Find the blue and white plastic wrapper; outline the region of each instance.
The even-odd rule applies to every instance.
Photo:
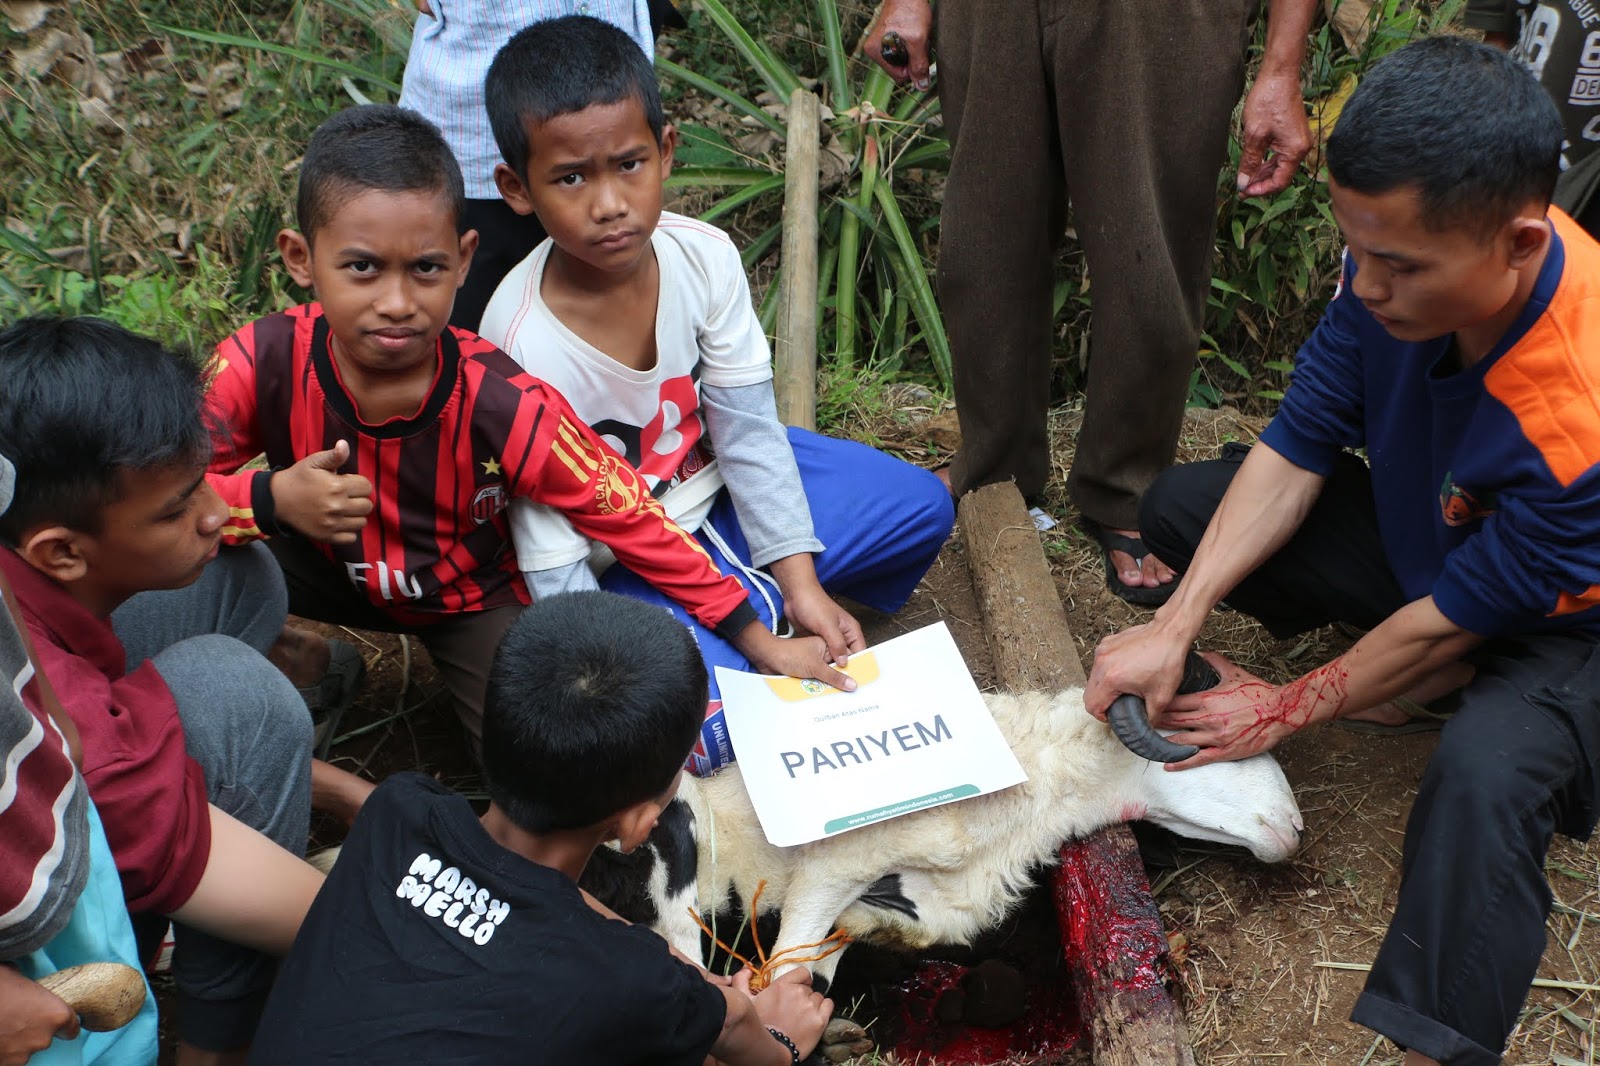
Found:
[[[702,725],[700,735],[685,765],[686,769],[696,777],[707,777],[736,760],[729,736],[721,699],[715,699],[708,702],[706,717]]]

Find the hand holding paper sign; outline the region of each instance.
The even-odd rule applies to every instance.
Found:
[[[859,622],[830,596],[817,579],[812,557],[805,552],[774,561],[769,567],[783,597],[785,615],[799,631],[819,637],[825,642],[828,661],[842,668],[851,654],[865,649],[866,644]]]
[[[770,632],[758,621],[752,621],[732,642],[755,667],[765,672],[804,679],[813,679],[845,691],[853,691],[857,682],[829,664],[827,644],[821,637],[803,637],[781,638]]]
[[[730,733],[740,758],[745,783],[767,839],[777,846],[793,845],[921,809],[1005,788],[1026,778],[989,713],[944,624],[939,623],[852,656],[847,668],[855,691],[840,691],[795,678],[773,678],[716,668]]]

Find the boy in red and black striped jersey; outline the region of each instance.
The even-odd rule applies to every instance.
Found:
[[[297,209],[300,230],[280,233],[278,243],[290,275],[321,301],[259,320],[220,345],[210,403],[217,427],[212,481],[230,506],[229,541],[268,537],[287,578],[293,614],[365,628],[416,633],[428,648],[474,741],[479,733],[487,670],[500,636],[530,598],[511,552],[504,509],[519,496],[558,508],[585,534],[610,546],[618,558],[767,670],[813,677],[827,669],[820,640],[781,640],[760,625],[738,581],[720,574],[700,544],[669,520],[634,470],[572,414],[561,396],[479,337],[447,326],[455,291],[466,274],[478,238],[474,231],[458,232],[463,197],[460,170],[436,128],[412,112],[372,104],[335,115],[315,133],[302,162]],[[264,450],[272,470],[234,472]]]

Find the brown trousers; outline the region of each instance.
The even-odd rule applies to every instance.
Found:
[[[480,754],[486,685],[493,657],[506,630],[524,608],[511,606],[447,615],[432,624],[409,626],[396,621],[377,608],[349,582],[344,570],[299,538],[281,537],[267,541],[283,572],[288,591],[289,613],[317,621],[373,631],[414,634],[424,645],[451,697],[456,711],[468,733],[473,754]]]
[[[1092,322],[1085,416],[1067,488],[1082,514],[1116,528],[1136,528],[1138,497],[1174,456],[1208,292],[1219,173],[1226,156],[1230,116],[1243,86],[1246,35],[1256,0],[942,0],[937,4],[940,96],[953,151],[943,210],[937,285],[951,340],[962,445],[951,472],[957,492],[1014,477],[1025,498],[1040,494],[1051,472],[1047,433],[1055,250],[1064,232],[1068,195],[1092,283]]]

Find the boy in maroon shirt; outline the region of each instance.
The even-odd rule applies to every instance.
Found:
[[[204,476],[211,443],[201,414],[206,377],[197,362],[104,321],[29,319],[0,333],[0,451],[16,465],[16,499],[0,521],[0,568],[12,584],[40,662],[81,738],[82,774],[101,817],[132,913],[170,916],[178,928],[173,968],[181,1011],[179,1065],[243,1062],[273,971],[272,955],[285,952],[323,878],[298,858],[305,848],[313,786],[322,789],[322,805],[350,818],[371,786],[311,758],[311,721],[295,688],[263,655],[285,623],[285,593],[276,567],[262,548],[218,550],[228,513]]]

